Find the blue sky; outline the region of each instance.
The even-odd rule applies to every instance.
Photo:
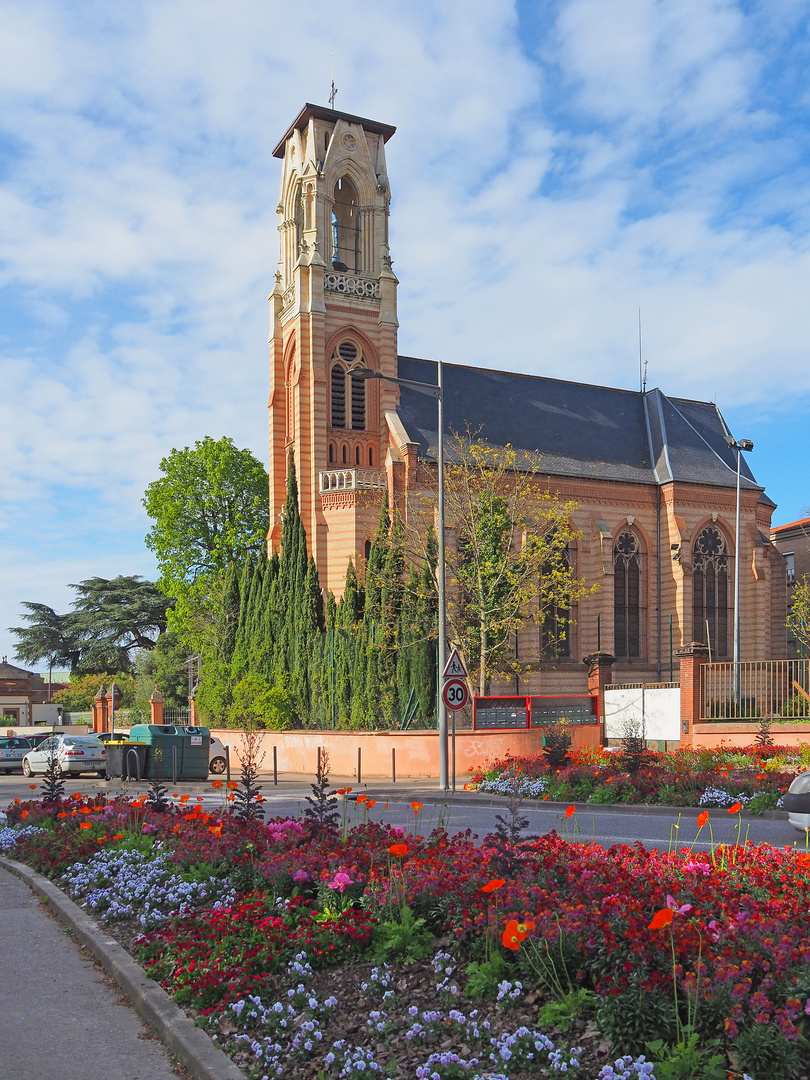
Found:
[[[0,470],[0,654],[12,654],[20,601],[33,599],[64,611],[72,599],[68,584],[95,575],[154,574],[140,499],[165,453],[204,437],[228,435],[266,461],[268,295],[277,261],[276,216],[279,170],[271,149],[305,101],[326,104],[334,52],[339,108],[398,126],[387,152],[392,191],[391,249],[398,277],[401,353],[632,388],[638,385],[637,317],[641,306],[649,383],[670,394],[717,401],[735,435],[755,440],[751,468],[778,505],[775,524],[803,517],[809,502],[807,432],[810,421],[810,167],[807,0],[548,0],[431,0],[290,4],[269,0],[130,0],[128,4],[0,1]]]

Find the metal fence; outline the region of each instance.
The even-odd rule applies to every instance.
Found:
[[[185,725],[189,723],[191,715],[189,707],[175,707],[163,708],[163,719],[164,723],[168,724]]]
[[[707,721],[740,720],[758,721],[763,719],[790,720],[810,719],[810,660],[772,660],[758,662],[722,663],[706,664],[703,668],[703,719]]]

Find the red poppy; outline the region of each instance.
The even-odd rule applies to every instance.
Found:
[[[362,795],[358,795],[356,800],[357,804],[360,804],[366,802],[367,798],[368,797],[364,794],[360,794]]]
[[[224,786],[224,781],[217,779],[210,784],[213,788],[218,790]]]
[[[500,888],[505,884],[505,878],[499,878],[497,879],[492,879],[483,886],[481,887],[481,891],[485,893],[491,893]]]
[[[505,947],[515,951],[519,949],[521,943],[526,937],[529,931],[533,931],[536,928],[534,922],[530,920],[524,923],[519,923],[516,919],[508,920],[502,936],[502,942]]]
[[[91,823],[87,822],[84,822],[80,823],[80,829],[89,829],[93,827]]]
[[[31,790],[35,790],[37,786],[36,784],[30,784],[29,787]]]
[[[389,846],[389,853],[398,857],[404,856],[408,852],[408,848],[406,844],[399,843]]]
[[[574,815],[575,811],[575,805],[571,805],[566,808],[565,814],[565,818],[569,818]]]
[[[372,799],[367,799],[366,801],[366,805],[369,809],[370,808],[376,805],[376,800]]]
[[[420,802],[415,801],[410,804],[415,814],[418,814],[419,810],[421,810],[424,805]]]
[[[727,813],[732,814],[739,813],[742,809],[742,805],[740,801],[738,801],[727,809]]]
[[[698,815],[697,822],[700,829],[707,823],[709,819],[709,815],[708,811],[704,811]]]
[[[671,908],[665,908],[657,911],[647,929],[656,930],[661,929],[667,926],[672,922],[673,912]]]

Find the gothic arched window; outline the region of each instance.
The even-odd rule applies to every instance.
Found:
[[[713,524],[702,529],[695,542],[693,552],[693,636],[696,641],[707,641],[714,657],[728,657],[729,605],[729,557],[726,541],[722,533]]]
[[[343,341],[335,349],[332,355],[330,372],[331,384],[331,424],[333,428],[350,428],[356,431],[366,430],[366,384],[364,380],[352,376],[352,370],[359,368],[364,368],[366,364],[361,351],[355,343],[350,341]]]
[[[542,655],[547,658],[566,658],[571,656],[570,632],[571,628],[571,609],[553,597],[545,603],[541,626],[541,647]],[[569,551],[565,549],[559,553],[559,558],[547,564],[544,568],[544,573],[553,574],[556,569],[564,568],[567,572],[571,564]]]
[[[333,198],[332,226],[333,238],[332,265],[334,269],[346,271],[356,271],[360,269],[358,256],[359,248],[358,201],[354,186],[348,177],[342,177],[335,186]]]
[[[629,529],[622,532],[615,540],[613,553],[614,569],[614,649],[617,657],[624,659],[638,659],[641,655],[641,554],[638,539]]]

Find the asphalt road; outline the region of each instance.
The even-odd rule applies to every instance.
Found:
[[[705,827],[696,841],[698,810],[654,807],[616,808],[578,804],[574,816],[565,818],[565,807],[525,801],[520,809],[529,818],[529,832],[539,836],[554,830],[569,840],[594,841],[606,847],[616,844],[641,842],[648,849],[693,846],[695,850],[708,850],[713,844],[741,842],[805,848],[809,838],[790,827],[785,814],[755,817],[732,815],[721,809],[710,809],[710,826]],[[406,780],[398,783],[370,780],[359,788],[351,779],[334,779],[332,789],[346,785],[355,788],[343,803],[348,825],[369,818],[425,834],[441,824],[453,833],[469,829],[481,838],[496,828],[498,815],[508,815],[507,800],[458,789],[455,795],[440,792],[434,780]],[[271,775],[261,779],[267,817],[298,816],[304,812],[311,782],[305,777],[281,778],[275,787]],[[215,791],[207,781],[168,784],[169,793],[188,794],[190,803],[200,799],[208,812],[225,808],[223,790]],[[76,791],[89,795],[101,790],[111,795],[122,790],[130,796],[146,792],[147,784],[123,784],[82,777],[66,780],[66,794]],[[16,774],[0,777],[0,807],[5,807],[14,798],[26,799],[36,797],[28,779]],[[366,811],[354,801],[357,794],[363,792],[377,803]],[[417,815],[410,805],[413,800],[423,803]]]

